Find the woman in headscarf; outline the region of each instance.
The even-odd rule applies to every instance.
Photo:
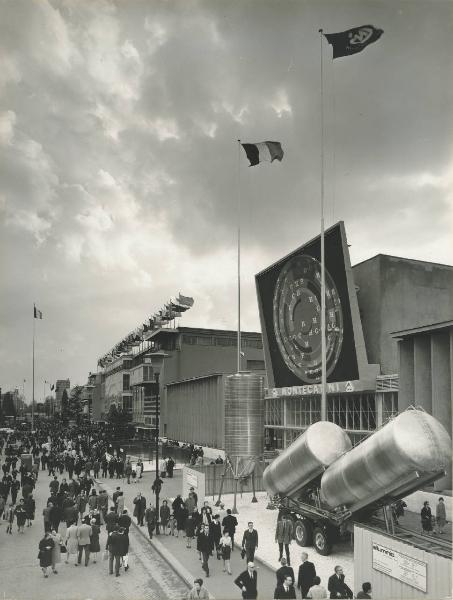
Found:
[[[43,537],[39,543],[39,552],[38,557],[40,561],[40,566],[43,572],[45,578],[48,578],[47,569],[52,563],[52,550],[54,546],[54,542],[51,536],[50,532],[46,532]]]
[[[92,531],[90,538],[90,554],[93,558],[93,562],[96,563],[97,555],[100,550],[100,543],[99,539],[100,533],[100,526],[97,524],[96,519],[93,518],[90,523]]]

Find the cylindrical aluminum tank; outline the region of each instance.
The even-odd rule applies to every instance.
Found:
[[[264,386],[263,377],[254,373],[241,372],[227,377],[225,383],[225,453],[230,458],[235,474],[244,477],[250,475],[254,468],[256,458],[262,455],[264,448]]]
[[[297,497],[300,490],[325,468],[331,464],[343,454],[352,448],[351,442],[345,431],[335,424],[327,421],[321,421],[313,424],[276,458],[266,469],[263,475],[263,484],[268,493],[272,495],[279,493],[291,497]]]
[[[332,509],[344,505],[348,507],[375,494],[376,490],[388,488],[413,471],[424,472],[433,472],[448,468],[451,460],[451,439],[442,424],[429,414],[419,410],[408,410],[402,413],[330,466],[325,472],[321,480],[321,497]]]

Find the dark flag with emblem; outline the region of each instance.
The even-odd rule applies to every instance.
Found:
[[[34,318],[37,319],[41,319],[43,318],[42,313],[42,311],[38,310],[34,304]]]
[[[324,34],[327,40],[333,47],[333,59],[340,57],[347,56],[361,52],[365,47],[379,39],[383,33],[383,30],[377,29],[371,25],[364,25],[364,26],[353,28],[343,32],[330,34]]]
[[[280,142],[270,141],[255,143],[242,143],[242,145],[250,162],[250,166],[254,166],[264,161],[272,162],[276,159],[282,161],[284,153]]]

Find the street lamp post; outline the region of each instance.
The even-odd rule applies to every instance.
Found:
[[[156,388],[155,415],[155,474],[155,483],[159,478],[159,424],[160,402],[160,375],[163,369],[164,360],[168,355],[163,352],[156,352],[151,354],[152,364]],[[156,498],[155,502],[156,516],[156,535],[160,535],[159,522],[159,503],[160,487],[157,483],[154,485]]]

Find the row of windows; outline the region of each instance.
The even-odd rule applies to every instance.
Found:
[[[327,420],[335,423],[344,429],[353,430],[370,431],[376,429],[376,410],[374,394],[364,393],[360,395],[333,395],[327,397]],[[321,419],[321,398],[306,397],[304,398],[290,398],[286,400],[275,398],[265,399],[265,424],[271,426],[284,426],[284,409],[286,401],[286,426],[305,428]],[[384,414],[389,416],[397,411],[397,398],[384,399]]]
[[[233,347],[237,347],[237,337],[200,336],[183,334],[182,339],[182,343],[189,345],[216,346]],[[243,347],[262,349],[262,341],[258,339],[253,339],[241,338],[241,346]]]

